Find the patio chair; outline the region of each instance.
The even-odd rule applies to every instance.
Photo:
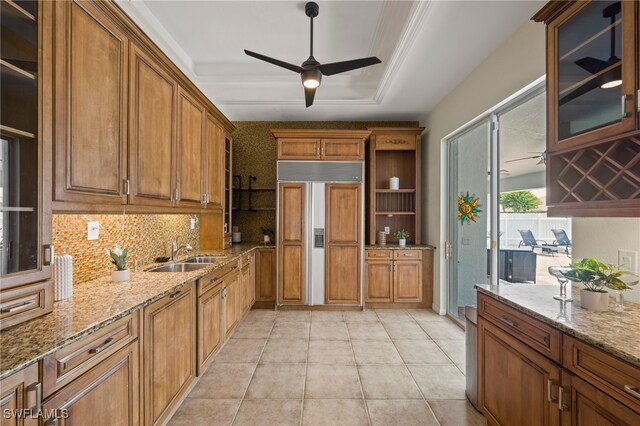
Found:
[[[563,248],[564,246],[567,257],[569,254],[569,249],[572,245],[572,243],[565,231],[566,230],[560,229],[551,229],[555,237],[553,244]]]
[[[543,240],[536,240],[531,230],[518,230],[522,238],[518,246],[519,247],[531,247],[532,252],[537,248],[539,248],[543,254],[550,254],[552,255],[558,251],[557,245],[549,244]]]

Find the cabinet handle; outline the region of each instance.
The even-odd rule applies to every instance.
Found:
[[[506,316],[501,316],[499,319],[503,322],[510,326],[514,328],[518,328],[518,323],[512,320],[511,320]]]
[[[626,118],[631,116],[633,114],[630,112],[628,112],[626,107],[627,101],[632,99],[632,95],[622,95],[621,98],[621,104],[622,118]]]
[[[202,193],[201,196],[201,204],[206,204],[206,194]]]
[[[36,402],[33,408],[31,408],[31,411],[39,412],[41,410],[42,402],[42,384],[39,382],[37,382],[32,384],[26,389],[30,392],[31,391],[35,391]]]
[[[47,244],[43,245],[43,265],[46,266],[50,266],[52,263],[52,259],[54,255],[54,246],[51,244]]]
[[[563,386],[559,386],[558,406],[560,411],[570,411],[569,408],[570,408],[568,405],[564,404],[564,397],[563,399],[564,392],[564,388]]]
[[[128,179],[123,179],[123,191],[124,195],[130,195],[130,180]]]
[[[26,307],[27,306],[32,305],[36,302],[33,300],[29,300],[31,301],[27,301],[7,307],[0,309],[0,313],[12,313],[16,311],[20,310]]]
[[[48,419],[45,424],[47,426],[57,426],[58,424],[58,419],[57,417],[53,417],[53,418]]]
[[[107,339],[106,339],[103,344],[95,348],[89,350],[89,353],[93,354],[97,354],[103,351],[115,343],[114,339],[115,338],[111,337]]]
[[[169,296],[172,300],[173,299],[179,295],[181,294],[181,290],[179,290],[173,293]]]
[[[639,112],[640,114],[640,89],[638,89],[636,96],[637,112]]]
[[[640,399],[640,393],[638,389],[638,387],[635,387],[631,385],[624,385],[624,390],[636,398]]]
[[[547,399],[549,403],[554,403],[558,402],[558,399],[552,395],[552,387],[558,385],[559,383],[553,380],[549,379],[547,381]]]

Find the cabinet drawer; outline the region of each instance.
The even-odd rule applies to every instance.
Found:
[[[51,311],[53,306],[53,281],[44,281],[37,283],[0,291],[0,330],[47,313]]]
[[[478,294],[478,313],[531,347],[558,363],[561,363],[561,332],[554,328],[482,294]]]
[[[411,260],[420,259],[422,258],[422,254],[421,250],[394,250],[394,259],[397,260]]]
[[[214,286],[220,283],[221,280],[228,274],[238,269],[239,265],[237,261],[234,261],[215,270],[209,274],[203,277],[198,280],[198,294],[199,296]]]
[[[383,259],[385,260],[392,259],[392,251],[390,250],[365,250],[365,258],[368,259]]]
[[[132,314],[102,328],[88,336],[82,338],[78,341],[69,345],[44,358],[43,363],[43,386],[46,397],[69,383],[106,358],[138,337],[139,312],[137,311]]]
[[[416,140],[415,136],[409,135],[376,135],[376,150],[416,150]]]
[[[590,383],[628,405],[640,414],[640,369],[603,351],[569,336],[565,335],[563,339],[563,366]]]

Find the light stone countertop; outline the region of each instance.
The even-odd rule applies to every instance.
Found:
[[[424,244],[414,245],[416,244],[408,244],[404,247],[400,247],[399,245],[395,244],[380,245],[376,244],[377,245],[365,245],[365,250],[435,250],[435,247],[430,245]]]
[[[59,349],[137,310],[154,302],[193,281],[233,261],[254,249],[265,246],[259,243],[242,243],[225,250],[211,251],[199,251],[188,256],[203,255],[226,256],[216,263],[192,272],[164,272],[160,273],[142,272],[131,272],[130,281],[118,283],[112,281],[110,275],[73,286],[73,297],[55,303],[51,313],[15,326],[0,332],[0,380],[15,372],[36,362]],[[145,265],[145,270],[159,264]]]
[[[566,307],[563,311],[561,302],[552,298],[559,293],[559,285],[523,284],[503,284],[499,286],[483,285],[474,286],[478,291],[502,302],[520,311],[546,323],[558,329],[567,334],[599,348],[640,368],[640,305],[626,302],[625,307],[630,310],[623,312],[616,312],[612,310],[599,312],[584,309],[580,307],[579,290],[572,288],[573,303],[566,303]]]

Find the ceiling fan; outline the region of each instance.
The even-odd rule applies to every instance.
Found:
[[[514,162],[527,160],[534,159],[538,159],[538,161],[535,165],[546,165],[546,151],[542,151],[544,152],[528,152],[532,154],[537,154],[537,155],[519,158],[511,160],[505,161],[505,163],[509,163]]]
[[[323,75],[328,76],[337,74],[381,63],[381,60],[376,57],[370,57],[339,62],[324,64],[319,63],[313,56],[313,19],[319,15],[319,7],[317,3],[313,2],[308,2],[305,6],[305,13],[310,19],[310,57],[299,66],[285,62],[256,53],[245,49],[244,51],[247,55],[289,70],[300,74],[305,92],[306,108],[312,105],[317,87],[319,87]]]

